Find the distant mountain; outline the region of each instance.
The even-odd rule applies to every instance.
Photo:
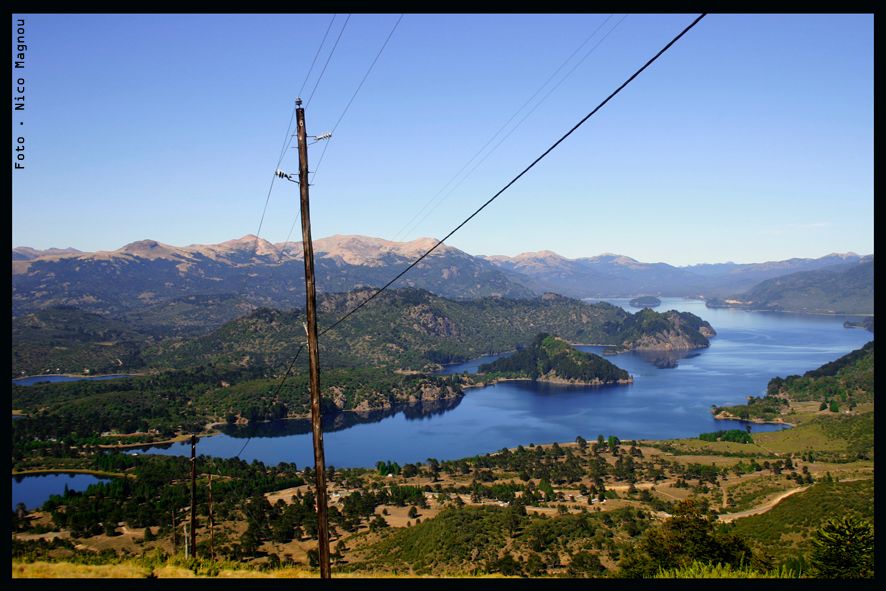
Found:
[[[663,263],[643,263],[629,257],[609,253],[589,258],[568,259],[549,251],[526,253],[514,257],[492,256],[483,258],[509,272],[512,279],[522,276],[527,285],[537,291],[550,291],[572,297],[631,296],[643,293],[654,293],[660,295],[699,295],[704,282],[697,276],[680,268]]]
[[[45,250],[40,250],[28,247],[17,247],[12,250],[12,260],[30,260],[38,257],[47,256],[78,254],[82,252],[73,248],[57,249],[59,248],[52,248]]]
[[[827,255],[818,259],[794,259],[747,264],[725,263],[678,267],[663,263],[643,263],[629,257],[609,253],[590,258],[568,259],[550,251],[520,254],[514,257],[498,256],[482,257],[507,272],[511,280],[520,281],[521,275],[526,285],[537,291],[550,291],[573,297],[630,297],[642,294],[663,296],[722,297],[746,290],[763,280],[791,273],[841,265],[850,266],[866,259],[853,253]]]
[[[214,245],[171,246],[150,240],[134,242],[114,251],[90,253],[79,252],[43,254],[32,249],[20,248],[13,250],[13,316],[57,305],[72,305],[101,314],[122,314],[183,297],[239,293],[254,305],[288,308],[304,305],[304,273],[301,242],[275,245],[251,235]],[[428,238],[402,243],[358,236],[334,236],[314,241],[318,292],[345,292],[361,286],[381,287],[437,241]],[[535,297],[535,292],[510,279],[491,263],[442,244],[394,287],[420,287],[450,298],[467,299],[490,296],[514,298]]]
[[[761,282],[746,292],[723,299],[712,299],[705,303],[710,307],[732,307],[763,310],[810,313],[845,314],[872,314],[874,310],[874,265],[872,257],[855,264],[843,264],[818,270],[794,273]]]
[[[127,314],[186,297],[238,295],[251,305],[283,309],[304,306],[302,243],[273,244],[249,235],[215,245],[172,246],[148,239],[134,242],[114,251],[87,253],[69,249],[37,250],[25,247],[13,248],[13,316],[57,305],[72,305],[100,314]],[[746,291],[762,281],[797,272],[850,267],[870,258],[851,253],[830,255],[816,259],[794,259],[751,264],[722,263],[678,267],[663,263],[644,263],[623,255],[607,253],[593,257],[569,259],[547,250],[514,256],[474,256],[443,244],[392,287],[417,287],[453,299],[474,299],[486,297],[529,298],[548,292],[578,298],[592,297],[677,296],[723,298]],[[339,235],[314,240],[318,293],[344,293],[363,286],[381,287],[437,242],[432,237],[402,243],[364,236]],[[218,327],[219,316],[209,324]]]

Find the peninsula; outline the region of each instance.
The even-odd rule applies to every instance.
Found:
[[[480,366],[479,371],[485,378],[500,379],[529,379],[537,381],[570,384],[595,385],[632,383],[632,377],[625,371],[599,356],[593,354],[580,352],[562,338],[540,332],[529,346],[519,349],[513,355]]]

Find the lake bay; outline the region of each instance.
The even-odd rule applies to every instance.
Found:
[[[606,358],[635,376],[633,385],[587,387],[506,381],[489,387],[468,390],[462,399],[441,407],[403,409],[370,422],[357,422],[345,413],[324,429],[326,464],[338,467],[368,467],[383,459],[403,463],[424,461],[430,457],[442,460],[482,454],[520,445],[573,441],[578,434],[588,439],[616,434],[621,439],[655,439],[693,437],[705,432],[745,426],[739,421],[715,421],[710,412],[711,405],[742,403],[748,395],[762,395],[771,377],[803,373],[860,347],[874,337],[868,331],[843,328],[844,316],[815,316],[705,308],[703,301],[664,297],[658,311],[673,309],[691,312],[710,322],[718,333],[708,348],[669,355],[633,352]],[[220,457],[238,456],[247,461],[258,460],[266,463],[295,462],[300,468],[314,463],[308,421],[283,421],[251,430],[255,436],[247,440],[248,430],[200,439],[197,453]],[[441,373],[470,372],[494,356],[445,368]],[[189,455],[189,445],[176,443],[163,449],[151,448],[148,453]],[[607,300],[632,312],[627,298]],[[752,425],[754,431],[778,429],[778,425]],[[582,350],[600,353],[603,347],[582,346]]]

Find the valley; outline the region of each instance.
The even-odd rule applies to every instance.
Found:
[[[741,323],[713,325],[688,309],[728,320],[702,301],[661,299],[662,312],[582,301],[558,295],[453,299],[420,289],[403,287],[385,293],[352,322],[327,334],[321,342],[324,426],[328,441],[335,576],[665,576],[669,562],[661,562],[649,545],[679,518],[705,528],[709,545],[725,544],[755,572],[815,573],[809,540],[823,520],[821,505],[837,488],[849,504],[843,513],[869,519],[873,465],[873,343],[804,374],[773,378],[743,406],[712,398],[714,414],[704,419],[705,397],[692,402],[692,421],[673,421],[667,429],[696,429],[695,435],[643,437],[643,429],[668,433],[637,414],[627,422],[612,419],[645,399],[632,397],[668,375],[649,400],[695,383],[689,373],[699,362],[715,374],[721,349],[747,338]],[[300,358],[285,371],[300,342],[301,311],[264,307],[241,297],[222,294],[174,297],[114,315],[64,304],[40,308],[13,318],[13,376],[53,373],[94,376],[112,372],[133,374],[123,378],[13,386],[13,468],[19,478],[48,473],[94,474],[103,479],[15,513],[13,566],[22,576],[76,559],[139,576],[312,576],[316,553],[310,453],[297,452],[274,460],[267,444],[310,450],[306,361]],[[189,432],[200,433],[198,560],[181,561],[182,531],[171,523],[184,491],[182,478]],[[551,425],[499,443],[469,435],[472,423],[491,433],[517,432],[523,410],[545,401]],[[347,293],[322,293],[318,301],[322,328],[374,293],[360,287]],[[457,434],[458,443],[432,438],[398,459],[390,456],[403,440],[417,441],[424,421]],[[743,526],[781,511],[807,516],[785,538],[769,525]],[[707,394],[732,399],[755,388],[739,380]],[[791,429],[745,431],[740,420],[791,424]],[[858,343],[865,335],[832,321],[836,334]],[[343,264],[372,264],[343,250],[330,255]],[[214,480],[213,526],[210,536],[208,486]],[[603,410],[602,420],[579,426],[586,413]],[[787,318],[782,337],[789,348],[793,321]],[[362,442],[361,456],[340,453]],[[677,416],[673,405],[658,416]]]

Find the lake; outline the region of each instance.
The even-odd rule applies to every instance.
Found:
[[[15,510],[16,505],[21,502],[30,510],[36,509],[43,505],[53,494],[63,494],[65,488],[76,491],[83,491],[89,486],[98,482],[108,482],[108,478],[100,478],[86,474],[78,474],[67,473],[63,474],[52,474],[25,476],[12,476],[12,510]]]
[[[693,437],[699,433],[746,426],[738,421],[714,421],[710,406],[743,403],[748,395],[763,395],[771,377],[803,373],[864,345],[874,337],[867,331],[842,327],[846,316],[816,316],[706,308],[702,301],[663,297],[658,312],[673,309],[691,312],[710,322],[717,332],[709,348],[674,355],[627,353],[606,358],[633,375],[633,385],[584,387],[506,381],[486,388],[469,389],[460,401],[400,410],[392,414],[376,413],[363,422],[349,412],[327,419],[324,431],[326,463],[338,467],[371,467],[380,459],[403,463],[461,458],[521,445],[573,441],[578,434],[589,440],[616,434],[621,440]],[[314,464],[309,421],[284,421],[199,440],[198,454],[257,460],[273,465],[285,460],[301,467]],[[471,372],[494,356],[444,368],[442,373]],[[188,443],[150,448],[149,453],[189,455]],[[607,300],[634,313],[628,298]],[[754,432],[783,428],[777,425],[752,425]],[[600,353],[602,348],[585,346],[580,349]]]
[[[64,382],[86,380],[105,380],[130,377],[128,374],[108,374],[110,375],[92,376],[74,376],[56,375],[30,376],[12,379],[12,384],[23,386],[28,386],[39,383],[47,383]]]

